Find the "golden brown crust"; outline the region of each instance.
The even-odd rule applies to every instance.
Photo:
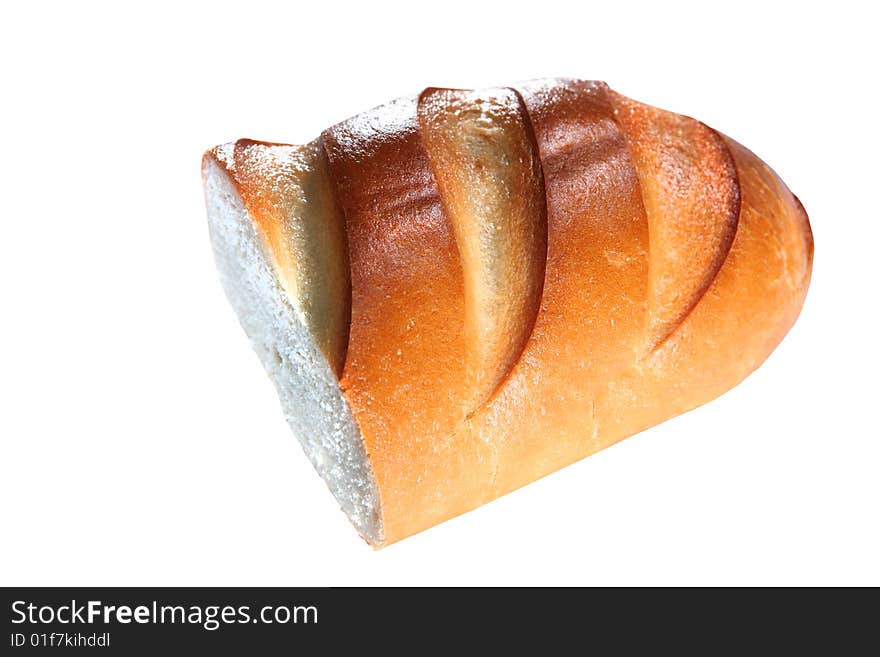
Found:
[[[489,458],[487,445],[461,442],[457,433],[466,414],[466,384],[463,277],[453,232],[445,216],[429,162],[419,139],[415,99],[406,99],[384,106],[329,129],[323,137],[347,224],[352,280],[352,320],[347,363],[340,383],[360,426],[381,494],[384,531],[388,543],[465,510],[479,492],[477,469]]]
[[[427,151],[446,215],[455,233],[462,268],[465,300],[465,323],[469,386],[472,390],[468,406],[469,413],[485,403],[496,390],[520,356],[533,327],[541,299],[547,253],[547,229],[545,196],[540,162],[522,100],[512,89],[493,89],[478,91],[428,89],[420,95],[418,110],[421,139]]]
[[[508,110],[521,101],[527,114],[506,113],[501,137],[484,151],[500,158],[492,172],[511,176],[505,184],[474,174],[475,163],[454,132],[465,128],[444,113],[480,99],[480,94],[442,95],[420,110],[416,98],[397,101],[331,128],[322,137],[336,194],[344,213],[351,267],[351,329],[341,386],[359,424],[380,492],[386,544],[400,539],[488,501],[648,427],[712,399],[740,381],[769,355],[795,320],[807,291],[812,261],[812,238],[804,209],[776,175],[750,151],[697,122],[626,99],[597,82],[548,80],[521,84],[514,94],[497,92],[495,103]],[[517,240],[538,240],[537,246],[492,244],[483,252],[468,245],[474,227],[510,211],[534,217],[538,176],[527,174],[530,147],[537,148],[546,207],[546,256],[541,293],[536,295],[534,254],[541,251],[540,231],[512,224]],[[520,249],[528,262],[523,279],[502,262],[507,279],[492,283],[509,295],[516,325],[501,319],[496,305],[468,296],[468,286],[486,285],[485,261]],[[476,360],[497,387],[493,396],[473,395],[474,323],[497,329]],[[491,200],[476,202],[479,184]],[[532,327],[529,308],[538,306]]]
[[[618,440],[707,402],[733,387],[761,364],[786,334],[800,311],[808,287],[812,263],[812,237],[806,215],[799,203],[772,170],[744,147],[725,137],[734,159],[741,190],[741,211],[736,235],[727,257],[716,277],[700,301],[673,334],[637,367],[609,385],[607,395],[599,402],[610,421],[608,432]]]
[[[609,96],[615,108],[615,116],[627,141],[638,174],[649,225],[650,236],[648,310],[645,330],[646,348],[652,349],[669,336],[696,304],[717,275],[733,241],[740,210],[740,193],[734,161],[722,137],[710,128],[695,120],[633,101],[612,91]]]
[[[503,389],[490,404],[474,417],[471,432],[496,446],[496,469],[491,489],[494,495],[500,495],[583,457],[600,439],[600,420],[592,401],[606,381],[633,364],[638,352],[646,304],[648,230],[637,179],[626,144],[613,117],[605,84],[560,80],[531,83],[518,88],[528,108],[542,160],[548,207],[548,258],[542,307],[530,342]]]

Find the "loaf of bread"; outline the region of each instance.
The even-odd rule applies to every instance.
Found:
[[[338,124],[304,147],[243,140],[214,148],[204,156],[203,169],[211,239],[225,291],[280,396],[287,419],[309,458],[359,532],[374,547],[384,546],[474,508],[659,422],[707,402],[735,385],[763,362],[796,320],[809,284],[813,246],[808,219],[800,203],[771,169],[743,146],[695,120],[632,101],[599,82],[554,79],[478,91],[427,88],[419,97],[400,99]]]

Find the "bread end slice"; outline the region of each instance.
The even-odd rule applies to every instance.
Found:
[[[377,548],[384,543],[378,488],[358,426],[329,362],[289,301],[270,261],[266,245],[257,232],[254,222],[226,167],[209,151],[202,163],[210,237],[223,288],[255,350],[278,392],[286,419],[309,459],[357,530],[369,544]]]

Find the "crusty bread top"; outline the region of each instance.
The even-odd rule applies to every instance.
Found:
[[[740,209],[740,192],[733,159],[722,137],[710,128],[693,119],[636,102],[609,90],[615,116],[629,147],[638,177],[649,225],[649,287],[645,337],[649,348],[654,348],[674,330],[695,305],[714,279],[726,257],[735,233]]]
[[[228,162],[281,273],[299,299],[303,288],[327,296],[332,321],[311,320],[317,337],[341,374],[340,384],[359,424],[381,494],[385,541],[392,542],[490,500],[644,428],[705,402],[737,383],[764,360],[795,320],[806,292],[812,263],[812,238],[804,210],[778,177],[749,151],[697,121],[631,101],[599,82],[553,79],[476,92],[429,88],[417,98],[398,100],[334,126],[308,147],[308,165],[285,180],[317,175],[316,190],[277,181],[298,151],[278,150],[256,156],[256,166]],[[254,141],[232,148],[247,163]]]
[[[468,405],[471,412],[488,401],[520,356],[533,327],[541,299],[546,259],[547,224],[542,174],[537,149],[521,98],[514,90],[506,89],[472,92],[444,89],[428,89],[420,96],[418,111],[422,142],[429,157],[445,213],[453,229],[461,261],[465,300],[465,323],[468,375],[472,390]]]

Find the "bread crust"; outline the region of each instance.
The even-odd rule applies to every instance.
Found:
[[[522,352],[532,331],[541,301],[547,255],[547,227],[544,183],[538,151],[522,98],[512,89],[494,89],[474,92],[446,89],[427,89],[420,95],[418,109],[421,140],[428,153],[446,217],[453,228],[462,269],[465,299],[466,353],[470,392],[468,413],[486,403],[499,388]]]
[[[708,401],[737,384],[769,355],[797,318],[809,284],[813,250],[809,221],[800,203],[770,168],[741,145],[696,121],[638,103],[611,91],[604,83],[554,79],[472,94],[429,89],[423,97],[398,100],[332,127],[318,141],[344,222],[351,290],[350,327],[340,385],[358,423],[379,489],[386,545],[480,505],[644,429]],[[489,94],[502,108],[521,107],[486,137],[485,152],[498,159],[488,178],[477,175],[457,139],[463,124],[443,112]],[[516,243],[470,241],[484,221],[504,220],[508,211],[539,219],[504,228]],[[477,284],[508,296],[509,310],[472,293]],[[276,260],[295,270],[282,240],[267,242]],[[480,341],[474,325],[488,327],[492,339]],[[490,283],[488,260],[504,275]],[[489,198],[471,203],[475,184]],[[511,253],[526,263],[522,269],[511,268]],[[475,367],[486,375],[475,384]]]
[[[205,154],[223,167],[244,202],[274,266],[275,271],[290,300],[338,377],[345,362],[350,322],[350,275],[343,215],[337,203],[335,189],[331,186],[325,154],[319,141],[302,146],[294,146],[240,138],[236,143],[219,146]]]
[[[324,133],[323,139],[347,224],[352,286],[352,326],[341,386],[358,422],[381,491],[383,526],[388,543],[464,510],[476,499],[482,499],[483,466],[489,467],[491,451],[485,443],[461,440],[461,425],[467,413],[468,388],[462,271],[453,229],[446,218],[428,158],[419,135],[416,99],[402,99],[342,123]]]
[[[715,131],[696,120],[636,102],[609,90],[615,117],[624,134],[636,168],[648,219],[650,236],[648,305],[645,332],[646,348],[653,349],[669,336],[698,302],[714,279],[727,256],[735,234],[740,211],[740,191],[735,163],[724,139]]]

